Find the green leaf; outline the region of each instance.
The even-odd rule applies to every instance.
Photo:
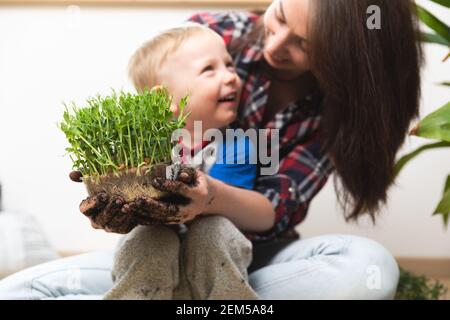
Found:
[[[415,135],[426,138],[446,141],[450,141],[450,101],[448,103],[434,112],[422,119],[416,128],[412,130],[412,134]]]
[[[447,228],[450,212],[450,175],[449,175],[446,180],[442,199],[441,199],[434,212],[433,215],[441,214],[443,219],[444,224]]]
[[[416,4],[418,16],[419,16],[420,20],[442,37],[448,42],[450,42],[450,27],[448,26],[440,20],[427,10],[419,5]]]
[[[450,8],[450,0],[430,0],[436,3],[446,7],[449,8]]]
[[[444,142],[440,142],[428,144],[420,147],[414,151],[400,158],[396,163],[394,169],[395,176],[397,176],[402,169],[407,163],[420,154],[425,151],[431,149],[447,147],[450,147],[450,142],[448,142],[442,141]]]
[[[441,36],[435,33],[427,32],[422,32],[422,41],[429,43],[431,43],[443,45],[448,47],[450,46],[450,42]]]
[[[448,191],[450,190],[450,175],[448,175],[446,181],[444,189],[444,194]]]
[[[445,81],[443,82],[437,84],[439,85],[446,86],[450,86],[450,82]]]

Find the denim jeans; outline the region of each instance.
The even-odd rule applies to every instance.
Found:
[[[307,239],[261,243],[255,243],[253,247],[253,261],[249,268],[249,283],[261,299],[392,299],[395,295],[399,274],[397,263],[391,254],[379,244],[369,239],[347,235],[325,235]],[[94,252],[53,261],[23,270],[0,281],[0,299],[100,299],[112,286],[111,272],[114,253],[110,252]]]

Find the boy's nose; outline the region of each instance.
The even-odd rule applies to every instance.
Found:
[[[227,84],[231,84],[236,82],[237,80],[238,75],[236,73],[232,72],[231,72],[227,70],[224,76],[224,82]]]

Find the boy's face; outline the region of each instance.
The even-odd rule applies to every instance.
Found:
[[[182,97],[190,94],[186,111],[191,113],[186,122],[186,129],[192,132],[194,121],[202,121],[202,129],[221,128],[235,120],[241,89],[241,81],[237,74],[231,57],[227,51],[223,39],[218,35],[202,32],[198,32],[187,39],[173,54],[169,55],[160,71],[161,84],[167,86],[169,91],[173,96],[173,101],[177,104]]]

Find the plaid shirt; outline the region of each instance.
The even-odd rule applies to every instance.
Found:
[[[331,162],[328,156],[320,150],[320,128],[322,95],[317,90],[286,106],[264,125],[262,123],[264,111],[267,104],[270,80],[266,73],[264,66],[265,62],[262,53],[264,44],[262,37],[233,56],[237,71],[243,82],[243,87],[237,120],[232,126],[244,129],[252,128],[259,129],[279,129],[280,139],[279,147],[280,161],[278,173],[274,175],[258,176],[255,185],[255,190],[266,196],[271,202],[276,213],[275,225],[272,229],[263,233],[245,233],[248,239],[255,241],[262,241],[285,237],[299,237],[293,228],[305,218],[311,200],[324,185],[333,169]],[[228,13],[200,13],[193,16],[188,20],[205,25],[218,33],[229,47],[232,42],[243,38],[253,27],[260,17],[254,13],[230,12]]]

